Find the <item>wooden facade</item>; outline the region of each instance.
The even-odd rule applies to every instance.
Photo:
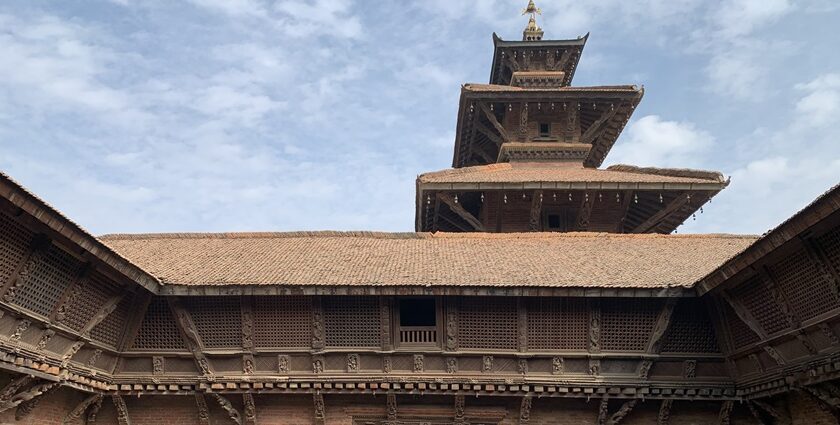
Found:
[[[836,424],[840,411],[840,189],[836,187],[761,238],[654,235],[643,233],[668,233],[726,185],[714,172],[624,168],[611,171],[645,176],[643,182],[567,181],[567,189],[526,187],[548,181],[441,189],[442,181],[418,181],[418,230],[444,229],[465,234],[440,237],[429,235],[117,235],[95,238],[3,174],[0,181],[0,423],[77,424],[408,424]],[[497,38],[491,83],[567,87],[586,39],[547,42],[533,20],[534,4],[524,42],[503,42]],[[582,127],[567,134],[499,116],[496,123],[470,123],[499,131],[524,123],[521,146],[499,147],[508,159],[544,152],[543,162],[579,162],[572,169],[595,168],[611,145],[609,127],[618,132],[634,106],[616,106],[609,117],[627,114],[613,125],[603,116],[585,118],[604,129],[601,137]],[[463,99],[454,166],[467,169],[483,155],[472,155],[484,142],[459,131],[473,105]],[[579,277],[550,280],[561,272],[555,262],[596,246],[591,255],[558,266]],[[560,246],[572,248],[540,258],[535,253]],[[535,236],[530,233],[583,231],[606,232]],[[274,243],[254,254],[242,247]],[[555,185],[570,174],[560,165]],[[649,269],[650,257],[670,261]],[[296,254],[316,259],[312,263],[294,260]],[[568,144],[557,149],[531,143],[546,143]],[[679,183],[669,179],[698,179],[706,182]],[[478,104],[482,114],[499,108]],[[466,263],[451,259],[466,251]],[[486,231],[514,235],[474,235]]]

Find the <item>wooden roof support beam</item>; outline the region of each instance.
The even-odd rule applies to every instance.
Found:
[[[590,191],[586,191],[583,196],[581,202],[575,221],[575,225],[579,231],[586,231],[589,225],[594,201],[593,197],[593,193]]]
[[[130,419],[126,404],[122,396],[118,394],[111,395],[112,401],[114,405],[117,412],[117,420],[119,425],[131,425]]]
[[[495,133],[489,128],[479,121],[475,125],[477,130],[498,146],[500,147],[505,141],[499,135]]]
[[[199,392],[195,392],[195,397],[196,405],[198,413],[198,417],[199,425],[211,425],[209,410],[203,393]]]
[[[532,405],[532,396],[526,396],[522,398],[520,406],[519,425],[527,425],[530,421],[530,417]]]
[[[668,298],[665,303],[659,315],[652,331],[651,336],[647,345],[647,352],[650,354],[659,354],[662,347],[662,342],[670,324],[676,306],[677,300],[676,298]]]
[[[217,393],[212,393],[212,394],[222,409],[226,411],[231,421],[237,425],[242,425],[242,419],[241,415],[235,407],[231,403],[231,402],[221,395]]]
[[[511,139],[510,138],[506,131],[504,127],[500,124],[495,115],[484,102],[478,102],[479,107],[493,127],[498,131],[503,141],[507,141]]]
[[[204,346],[196,327],[189,313],[176,297],[172,297],[167,299],[170,308],[176,319],[175,321],[182,335],[185,344],[192,353],[198,369],[205,378],[214,379],[214,374],[204,353]]]
[[[734,401],[728,400],[722,403],[720,408],[718,417],[718,421],[720,425],[730,425],[731,421],[731,413],[734,407]]]
[[[621,233],[625,233],[625,223],[631,206],[633,202],[633,191],[629,190],[623,191],[620,208],[622,212],[623,211],[621,220],[618,223],[617,228],[617,232]]]
[[[657,421],[657,425],[669,425],[671,408],[672,408],[673,400],[671,399],[663,399],[660,404],[660,407],[658,412]]]
[[[725,291],[721,291],[721,296],[732,308],[738,317],[754,332],[758,335],[760,339],[765,340],[767,339],[767,335],[764,330],[759,324],[759,323],[752,315],[749,310],[734,299]]]
[[[468,232],[472,230],[468,227],[465,226],[461,223],[459,223],[448,217],[444,215],[440,215],[440,219],[449,224],[464,232]]]
[[[475,230],[481,232],[486,230],[480,221],[470,213],[463,208],[460,204],[456,203],[454,199],[446,193],[438,192],[437,196],[439,200],[448,206],[450,210],[466,221]]]
[[[556,61],[555,66],[550,70],[555,71],[560,71],[564,69],[571,58],[574,49],[569,48],[565,50],[561,56],[560,60]]]
[[[45,395],[59,388],[59,385],[55,384],[49,388],[45,391],[38,395],[28,400],[23,401],[17,408],[15,415],[15,420],[18,421],[22,420],[34,411]]]
[[[594,139],[601,131],[605,123],[609,121],[617,112],[621,108],[621,104],[617,106],[613,106],[611,110],[605,112],[594,122],[588,127],[585,133],[581,136],[580,141],[582,143],[591,144]]]
[[[12,396],[11,398],[0,403],[0,412],[2,412],[15,408],[23,403],[33,399],[42,395],[60,384],[56,382],[48,382],[46,383],[37,384],[28,390],[22,391]]]
[[[664,208],[650,217],[634,229],[633,229],[632,233],[646,233],[654,229],[663,221],[686,205],[688,204],[688,197],[686,193],[681,193]]]
[[[396,396],[393,392],[389,392],[386,396],[386,410],[387,420],[391,423],[396,423],[397,417],[397,407]]]
[[[535,190],[532,194],[532,199],[529,218],[529,230],[535,232],[541,230],[542,203],[543,201],[543,190]]]
[[[454,418],[453,425],[466,425],[465,412],[465,397],[463,394],[455,395],[454,402]]]
[[[313,394],[314,411],[315,425],[325,425],[325,405],[323,395],[319,392]]]
[[[91,406],[98,402],[100,402],[104,395],[100,394],[95,394],[88,397],[80,403],[71,411],[63,418],[62,424],[70,424],[74,423],[82,418]]]
[[[243,393],[244,419],[244,425],[257,425],[256,411],[255,404],[253,396],[250,392]]]

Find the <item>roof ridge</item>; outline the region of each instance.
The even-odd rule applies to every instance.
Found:
[[[608,167],[604,170],[625,172],[639,174],[655,175],[671,177],[679,177],[703,179],[722,183],[726,181],[722,173],[717,171],[709,170],[685,168],[642,167],[628,164],[615,164]]]

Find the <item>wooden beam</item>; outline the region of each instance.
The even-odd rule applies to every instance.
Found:
[[[30,242],[28,250],[26,254],[17,266],[15,270],[3,284],[3,288],[0,292],[3,301],[10,303],[14,301],[20,288],[26,285],[30,275],[44,258],[47,250],[51,244],[51,240],[46,235],[40,234],[36,234]]]
[[[575,221],[576,228],[580,231],[584,231],[588,228],[592,211],[594,201],[593,197],[593,193],[590,191],[585,191],[583,196],[581,202]]]
[[[455,213],[473,227],[477,231],[483,232],[485,229],[482,223],[453,199],[448,193],[438,192],[437,195],[440,200],[448,206],[451,211]]]
[[[498,131],[501,138],[504,142],[511,140],[505,129],[498,121],[495,115],[484,102],[478,102],[479,107],[493,127]]]
[[[462,393],[454,396],[454,425],[466,425],[465,412],[465,397]]]
[[[325,425],[325,404],[323,396],[319,391],[313,394],[314,413],[315,423],[317,425]]]
[[[491,129],[487,127],[481,122],[476,122],[476,129],[499,147],[505,142],[502,137],[495,133]]]
[[[653,229],[672,214],[680,209],[688,203],[688,199],[687,194],[681,193],[664,208],[650,217],[634,229],[633,229],[632,233],[645,233]]]
[[[734,401],[728,400],[722,403],[719,411],[718,420],[719,425],[731,425],[731,413],[734,406]]]
[[[130,294],[119,294],[109,298],[109,299],[105,301],[97,312],[84,326],[80,333],[84,336],[88,336],[91,330],[99,324],[116,309],[119,304],[126,296],[130,296]]]
[[[665,303],[658,317],[648,342],[647,347],[647,352],[650,354],[658,354],[661,350],[662,342],[670,324],[677,301],[677,298],[668,298]]]
[[[211,425],[209,410],[203,393],[199,392],[195,392],[195,397],[196,405],[198,413],[198,417],[199,425]]]
[[[95,394],[86,398],[64,417],[61,425],[70,425],[82,419],[85,414],[89,408],[91,406],[98,402],[103,398],[103,394]]]
[[[620,233],[625,233],[625,222],[631,205],[633,200],[633,191],[628,190],[623,192],[623,198],[621,199],[620,210],[623,211],[621,218],[618,223],[616,231]]]
[[[764,280],[772,297],[776,302],[779,308],[786,317],[789,327],[793,328],[797,328],[800,326],[800,322],[794,313],[786,296],[780,289],[781,288],[776,277],[769,269],[766,265],[759,267],[755,270]]]
[[[58,323],[63,323],[66,318],[67,314],[72,307],[78,300],[82,288],[89,284],[89,279],[93,269],[93,265],[89,262],[83,264],[78,274],[72,283],[65,289],[56,303],[53,309],[48,316],[49,320]]]
[[[398,416],[397,412],[397,408],[396,395],[392,392],[386,393],[386,416],[389,423],[396,423],[397,418]]]
[[[472,230],[472,229],[462,224],[455,221],[444,215],[440,215],[440,219],[450,224],[460,230],[464,232],[468,232]]]
[[[532,406],[532,396],[526,396],[522,398],[520,405],[519,424],[524,425],[528,424],[530,421],[530,417]]]
[[[611,119],[615,115],[619,109],[620,105],[618,107],[614,107],[610,110],[603,113],[601,115],[598,119],[589,126],[580,139],[580,143],[591,144],[596,136],[600,133],[604,123]]]
[[[119,425],[131,425],[131,420],[125,402],[121,395],[115,394],[110,397],[112,397],[112,401],[114,405],[117,412],[117,420]]]
[[[673,399],[663,399],[660,404],[660,406],[657,418],[657,425],[669,425],[670,421],[671,410],[673,402]]]
[[[541,212],[543,200],[543,190],[535,190],[532,194],[532,199],[529,217],[529,230],[534,232],[542,230],[541,229],[542,216]]]
[[[244,425],[257,425],[257,421],[255,404],[253,396],[250,392],[243,393],[244,418]]]
[[[176,319],[176,323],[181,333],[185,344],[192,353],[198,369],[204,377],[211,380],[216,379],[204,352],[204,346],[196,327],[188,311],[183,306],[177,298],[173,297],[166,298],[170,308]]]
[[[42,395],[60,384],[56,382],[49,382],[47,383],[37,384],[31,388],[13,395],[10,399],[0,402],[0,413],[16,407],[25,402],[33,399]]]
[[[0,392],[0,404],[8,401],[24,387],[28,385],[34,381],[34,377],[30,375],[23,375],[9,382]]]
[[[561,58],[557,61],[552,69],[554,71],[559,71],[563,69],[570,60],[574,49],[570,48],[565,50],[561,56]]]
[[[231,402],[221,395],[217,393],[212,393],[213,396],[222,409],[227,413],[232,422],[238,425],[242,425],[242,419],[241,415],[235,407],[231,403]]]
[[[754,332],[758,335],[761,340],[767,340],[767,334],[756,319],[752,315],[747,308],[742,305],[736,300],[731,297],[726,291],[721,291],[721,296],[730,306],[739,318]]]
[[[58,385],[54,385],[39,395],[32,398],[28,400],[23,401],[17,408],[14,416],[16,421],[21,421],[35,410],[39,404],[43,399],[45,395],[55,390],[60,387]]]
[[[622,405],[606,422],[606,425],[616,425],[620,423],[634,408],[638,401],[637,399],[633,399],[625,402]]]

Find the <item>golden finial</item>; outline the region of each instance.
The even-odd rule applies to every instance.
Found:
[[[527,7],[523,11],[521,15],[530,14],[529,21],[523,33],[523,41],[534,41],[541,40],[544,34],[541,28],[536,24],[536,15],[542,15],[542,10],[536,7],[533,0],[529,0]]]

